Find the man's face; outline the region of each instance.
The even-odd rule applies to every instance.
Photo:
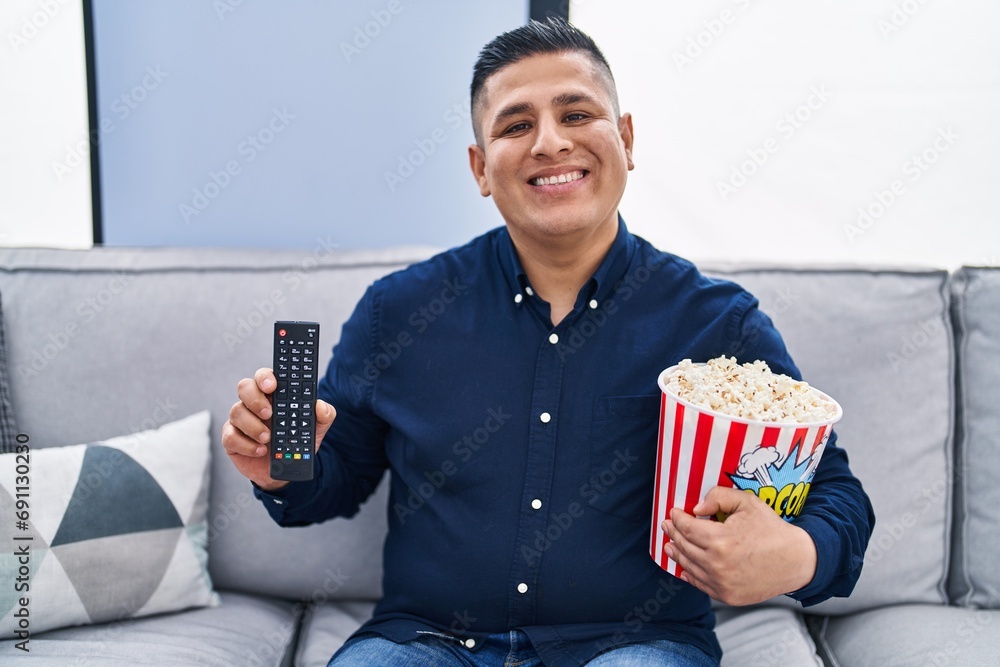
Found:
[[[589,235],[617,227],[617,210],[632,163],[632,125],[629,113],[616,120],[609,84],[589,57],[580,51],[531,56],[497,71],[486,81],[477,115],[482,144],[469,146],[470,164],[483,196],[491,196],[516,240],[528,237],[541,242]]]

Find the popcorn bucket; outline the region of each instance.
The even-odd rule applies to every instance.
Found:
[[[679,577],[683,569],[663,552],[670,538],[660,526],[674,506],[690,513],[713,486],[735,487],[755,494],[788,522],[801,512],[812,480],[833,426],[842,416],[842,408],[829,396],[811,387],[818,397],[836,405],[835,414],[827,420],[807,423],[787,423],[756,421],[729,416],[710,409],[694,405],[672,394],[666,387],[666,379],[678,366],[673,366],[660,373],[658,384],[662,391],[652,518],[650,553],[655,562],[669,573]],[[708,518],[722,521],[725,516]]]

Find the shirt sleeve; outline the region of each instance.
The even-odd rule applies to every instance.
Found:
[[[808,497],[801,514],[793,521],[813,538],[817,552],[817,567],[813,580],[805,587],[788,595],[807,607],[835,596],[846,597],[852,592],[862,570],[864,554],[874,526],[875,518],[871,503],[860,482],[850,471],[847,454],[837,443],[837,435],[835,429],[831,434],[811,484]],[[739,322],[731,352],[741,363],[758,359],[765,360],[773,371],[801,379],[801,373],[792,360],[779,333],[768,316],[759,310],[756,300],[752,300]]]
[[[254,494],[262,503],[274,521],[283,526],[301,526],[356,514],[361,504],[374,492],[388,465],[384,444],[388,425],[376,415],[372,405],[378,370],[372,362],[372,346],[377,334],[377,287],[372,285],[367,291],[344,326],[325,375],[318,385],[317,396],[333,405],[337,414],[314,459],[314,477],[311,481],[293,482],[274,492],[267,492],[254,485]]]

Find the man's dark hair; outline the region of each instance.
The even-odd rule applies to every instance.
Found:
[[[618,102],[614,79],[607,60],[592,38],[560,17],[550,17],[545,22],[532,20],[525,25],[497,36],[482,49],[474,66],[471,87],[471,105],[474,130],[477,142],[482,145],[477,119],[477,107],[486,81],[494,74],[505,67],[526,58],[537,55],[564,52],[581,52],[589,56],[600,72],[606,76],[616,116],[618,115]]]

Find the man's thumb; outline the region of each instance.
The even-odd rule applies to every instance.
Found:
[[[325,401],[317,399],[315,407],[316,421],[316,450],[319,446],[336,417],[336,411],[334,407]]]
[[[716,486],[711,489],[703,500],[693,508],[693,513],[698,516],[716,515],[720,514],[727,515],[736,511],[740,504],[746,497],[745,492],[730,488]]]

